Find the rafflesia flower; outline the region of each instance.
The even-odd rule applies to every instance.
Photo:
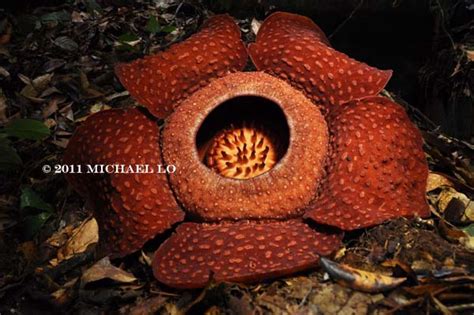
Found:
[[[146,241],[176,226],[175,232],[156,250],[153,263],[154,276],[162,283],[177,288],[203,287],[210,279],[243,282],[252,282],[289,274],[315,267],[320,255],[328,255],[340,246],[341,232],[375,225],[399,216],[427,216],[429,212],[424,193],[427,173],[420,134],[399,105],[386,98],[377,96],[391,76],[391,71],[382,71],[352,59],[332,48],[322,30],[309,19],[298,15],[278,12],[268,17],[260,28],[255,42],[247,48],[241,39],[239,28],[231,17],[224,15],[211,17],[197,34],[159,54],[116,67],[116,74],[133,97],[145,107],[102,111],[89,117],[76,131],[65,153],[65,164],[92,164],[149,165],[154,172],[142,173],[68,174],[69,182],[93,207],[100,226],[101,244],[109,255],[123,256],[140,249]],[[258,72],[241,72],[247,62],[247,51]],[[157,165],[174,165],[177,171],[164,174],[156,171]],[[328,233],[327,226],[335,227]]]

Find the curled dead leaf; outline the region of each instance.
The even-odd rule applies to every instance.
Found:
[[[98,242],[99,238],[98,233],[98,228],[97,221],[93,218],[85,221],[80,225],[76,228],[72,230],[71,235],[61,248],[58,250],[57,257],[53,259],[49,262],[51,265],[55,266],[61,262],[70,258],[77,254],[84,252],[88,247],[90,245]],[[56,241],[58,240],[53,238],[52,242]]]
[[[320,260],[320,264],[329,275],[340,284],[355,290],[372,293],[377,293],[390,290],[398,286],[407,279],[404,277],[393,277],[357,269],[351,267],[343,264],[339,264],[323,257]]]
[[[49,85],[52,79],[53,74],[46,74],[39,76],[32,80],[24,75],[20,74],[18,76],[20,80],[26,84],[24,88],[20,92],[21,95],[25,97],[34,102],[42,102],[45,100],[40,96],[43,92]]]
[[[137,280],[134,275],[112,265],[108,256],[107,256],[97,262],[92,266],[84,272],[81,278],[81,287],[83,287],[88,283],[89,283],[104,279],[110,279],[120,283],[131,283]]]

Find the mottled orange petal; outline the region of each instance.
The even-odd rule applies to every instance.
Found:
[[[379,97],[372,97],[359,101],[354,101],[335,110],[330,116],[331,152],[329,156],[328,177],[323,187],[321,195],[307,211],[306,216],[320,223],[336,226],[344,230],[351,230],[375,225],[396,217],[428,216],[430,212],[425,197],[426,182],[428,174],[428,167],[422,147],[423,141],[420,133],[410,120],[401,106],[385,98]]]
[[[299,220],[292,220],[280,222],[245,222],[210,224],[185,223],[179,226],[175,234],[162,244],[155,254],[153,265],[153,271],[156,278],[161,282],[169,286],[177,288],[197,288],[205,286],[209,280],[212,271],[215,281],[226,281],[252,283],[271,278],[284,276],[316,266],[320,255],[327,255],[339,247],[341,243],[341,234],[329,234],[317,232]]]
[[[175,201],[167,181],[166,174],[159,174],[157,167],[162,161],[159,146],[159,128],[156,123],[149,119],[137,109],[105,110],[91,116],[78,128],[71,139],[65,152],[63,163],[82,167],[82,174],[67,174],[66,177],[73,187],[93,206],[100,228],[100,243],[107,253],[123,256],[141,248],[146,241],[166,230],[173,224],[182,220],[184,216]],[[136,167],[138,165],[149,165],[149,170],[154,172],[145,174],[131,173],[114,173],[93,174],[87,165],[98,167],[95,172],[100,171],[100,165],[112,165],[114,164]],[[116,169],[120,172],[128,170]]]
[[[213,79],[243,69],[247,60],[247,50],[240,37],[240,29],[230,15],[218,15],[208,19],[199,32],[193,35],[183,42],[173,45],[168,49],[158,54],[146,57],[127,64],[118,64],[115,68],[115,72],[124,86],[137,101],[147,107],[154,116],[165,119],[182,100],[201,87],[205,86]]]
[[[313,22],[310,18],[301,15],[284,12],[275,12],[266,18],[258,31],[257,37],[257,41],[278,43],[274,40],[281,36],[278,34],[288,34],[294,32],[296,28],[301,33],[313,38],[329,46],[331,45],[325,34],[318,25]]]
[[[346,55],[331,48],[323,32],[312,21],[305,17],[289,13],[277,12],[266,19],[258,32],[256,42],[249,47],[249,53],[252,60],[258,70],[262,70],[291,82],[294,86],[300,89],[317,104],[330,111],[332,107],[340,105],[352,100],[361,99],[365,97],[377,95],[385,86],[392,74],[391,70],[380,70],[350,58]]]

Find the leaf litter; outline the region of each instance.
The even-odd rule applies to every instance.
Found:
[[[123,259],[113,260],[95,255],[99,236],[96,221],[90,218],[91,212],[78,196],[69,190],[63,177],[47,175],[40,170],[45,163],[52,165],[60,162],[63,150],[75,127],[89,115],[104,109],[131,106],[131,100],[114,77],[113,66],[116,62],[130,60],[161,50],[193,33],[207,12],[198,2],[169,0],[163,1],[137,1],[126,6],[109,6],[107,1],[70,1],[60,7],[39,7],[22,15],[0,20],[4,25],[0,49],[0,124],[4,127],[0,134],[1,165],[0,205],[4,210],[0,214],[0,313],[33,313],[40,307],[58,312],[112,311],[124,314],[267,313],[296,314],[348,314],[410,312],[421,310],[446,314],[473,309],[472,300],[474,293],[474,176],[472,161],[474,147],[469,143],[444,135],[419,111],[390,93],[384,92],[402,104],[423,132],[426,153],[431,170],[426,193],[434,214],[431,219],[397,220],[371,229],[350,233],[345,238],[345,246],[329,262],[333,269],[322,268],[292,277],[254,285],[243,285],[228,283],[210,283],[206,289],[195,291],[176,291],[163,287],[154,281],[148,264],[157,244],[147,244],[142,252]],[[252,38],[260,23],[250,17],[239,21],[246,37]],[[348,278],[337,279],[343,270]]]

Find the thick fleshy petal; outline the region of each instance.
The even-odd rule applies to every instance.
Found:
[[[165,119],[182,100],[201,87],[205,86],[213,79],[243,69],[247,61],[247,50],[240,37],[240,29],[230,15],[218,15],[207,20],[200,31],[181,43],[175,44],[165,51],[152,56],[148,56],[128,64],[118,64],[114,70],[124,86],[137,101],[147,107],[154,116]]]
[[[346,55],[331,48],[328,44],[327,39],[320,29],[312,21],[305,17],[289,13],[277,12],[266,19],[258,32],[256,42],[249,47],[249,53],[252,60],[258,70],[263,70],[277,76],[290,81],[293,85],[302,90],[317,104],[330,111],[332,107],[340,105],[352,100],[361,99],[365,97],[377,95],[385,86],[391,76],[392,70],[380,70],[350,58]]]
[[[418,129],[414,126],[401,106],[383,97],[371,97],[360,101],[354,101],[335,110],[330,117],[331,151],[329,156],[328,175],[320,196],[308,210],[305,216],[317,222],[339,227],[345,231],[375,225],[396,217],[428,216],[430,212],[425,197],[425,192],[428,169],[422,146],[422,138]]]
[[[310,18],[301,15],[284,12],[275,12],[266,18],[258,31],[257,37],[257,41],[278,43],[274,40],[278,38],[281,34],[288,34],[293,32],[297,29],[305,34],[329,46],[331,45],[325,34],[318,25],[313,22]]]
[[[292,220],[280,222],[246,222],[211,224],[184,223],[178,227],[176,232],[156,251],[153,263],[153,271],[156,278],[161,282],[169,286],[179,288],[197,288],[205,286],[211,277],[211,272],[216,281],[226,281],[252,283],[271,278],[287,275],[316,266],[320,255],[328,255],[340,246],[341,234],[328,234],[317,232],[299,220]]]
[[[80,165],[83,173],[67,174],[68,181],[94,208],[95,214],[100,226],[100,244],[106,252],[120,256],[128,254],[140,248],[148,240],[167,229],[173,224],[182,220],[184,216],[175,201],[167,181],[166,174],[159,173],[158,165],[162,164],[159,146],[159,128],[156,123],[149,119],[137,109],[105,110],[89,117],[76,131],[69,143],[64,156],[64,165]],[[148,173],[142,173],[145,169],[136,169],[140,165],[148,165]],[[112,165],[122,165],[116,168]]]

